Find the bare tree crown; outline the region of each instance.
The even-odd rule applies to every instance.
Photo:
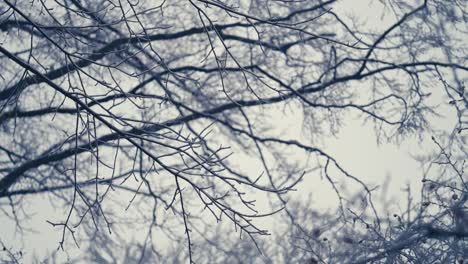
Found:
[[[189,0],[185,1],[121,0],[40,0],[26,1],[4,0],[0,5],[0,205],[2,216],[14,220],[19,231],[30,229],[22,224],[35,217],[25,208],[36,197],[45,197],[60,213],[61,218],[48,219],[48,223],[60,234],[59,248],[66,252],[70,247],[81,246],[84,259],[99,263],[132,262],[248,263],[262,260],[269,263],[462,263],[466,257],[468,222],[466,164],[467,98],[466,29],[467,7],[465,1],[449,0],[404,1],[400,0],[370,1],[385,14],[388,25],[374,27],[357,16],[349,15],[340,1]],[[365,181],[346,167],[321,144],[327,137],[336,136],[349,118],[357,118],[376,133],[379,142],[404,143],[407,138],[432,138],[433,153],[420,157],[422,190],[407,189],[408,207],[400,212],[385,211],[390,201],[375,199],[386,185],[376,186]],[[325,211],[314,208],[315,200],[293,199],[291,194],[313,176],[324,180],[316,182],[331,190],[335,207]],[[290,120],[300,124],[300,136],[281,133],[281,125],[289,108],[296,113]],[[0,236],[2,261],[20,261],[22,252],[9,246]],[[454,116],[454,127],[440,129],[433,121],[439,115]],[[139,242],[130,241],[136,229],[146,230]],[[265,228],[264,220],[275,222],[273,230]],[[259,206],[262,200],[268,201],[268,206]]]

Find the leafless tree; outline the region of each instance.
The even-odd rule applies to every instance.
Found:
[[[45,197],[60,216],[47,221],[62,235],[58,242],[61,251],[80,246],[84,259],[96,263],[178,261],[205,263],[229,262],[354,263],[450,263],[466,259],[468,215],[466,205],[468,197],[465,170],[468,101],[464,84],[468,70],[466,63],[466,36],[467,5],[465,1],[428,0],[420,1],[384,0],[374,2],[384,7],[390,22],[384,27],[366,28],[358,18],[347,16],[335,8],[340,1],[220,0],[155,1],[151,0],[38,0],[26,1],[4,0],[0,5],[0,207],[4,216],[14,220],[18,231],[34,228],[24,224],[34,218],[27,207],[37,197]],[[432,136],[437,152],[421,157],[424,186],[421,191],[408,188],[408,207],[402,212],[381,212],[387,201],[379,202],[372,198],[383,189],[368,184],[319,145],[323,138],[336,135],[352,113],[375,131],[379,141],[400,144],[410,137]],[[314,175],[320,175],[335,194],[338,206],[327,211],[314,209],[311,202],[293,200],[289,194]],[[287,109],[293,109],[302,125],[301,136],[283,135],[275,124]],[[457,118],[453,129],[439,130],[431,121],[436,115],[451,113]],[[273,239],[261,239],[271,233],[263,224],[264,219],[277,219],[283,234]],[[17,252],[5,245],[6,259],[18,260]],[[270,207],[257,206],[258,199],[267,199]],[[410,198],[413,192],[422,194],[419,199]],[[142,238],[133,237],[137,228]]]

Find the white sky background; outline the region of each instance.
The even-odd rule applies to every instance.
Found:
[[[416,198],[421,186],[422,172],[418,162],[411,157],[429,153],[436,148],[428,134],[423,136],[421,141],[416,138],[408,138],[399,146],[392,143],[384,143],[378,144],[372,126],[368,124],[364,126],[362,119],[357,119],[354,111],[346,118],[346,124],[335,137],[323,139],[322,146],[325,151],[336,159],[345,168],[365,182],[371,184],[382,184],[386,177],[390,177],[389,188],[389,194],[402,202],[406,202],[406,194],[404,190],[408,184],[412,187]],[[29,263],[35,254],[42,257],[56,249],[61,236],[61,229],[52,227],[46,220],[58,221],[64,217],[51,209],[49,203],[38,196],[29,196],[31,210],[35,212],[32,222],[24,225],[34,227],[35,232],[26,233],[23,242],[15,231],[15,226],[13,222],[0,215],[0,238],[8,246],[16,248],[22,247],[25,254],[24,263]],[[380,29],[385,28],[395,20],[390,11],[382,12],[382,6],[379,1],[355,0],[345,0],[339,2],[333,10],[339,14],[347,15],[355,14],[366,27]],[[302,122],[302,117],[293,111],[282,114],[274,121],[278,129],[293,138],[301,136]],[[296,195],[299,197],[311,193],[313,198],[328,197],[335,196],[326,188],[322,188],[323,181],[319,183],[316,178],[309,177],[305,179],[298,188]],[[443,117],[431,120],[432,124],[451,130],[455,124],[454,114],[448,109]],[[265,227],[272,226],[274,219],[265,219]],[[432,95],[435,100],[440,99],[441,95],[436,92]],[[75,251],[70,246],[67,250]],[[435,87],[436,91],[441,87]]]

